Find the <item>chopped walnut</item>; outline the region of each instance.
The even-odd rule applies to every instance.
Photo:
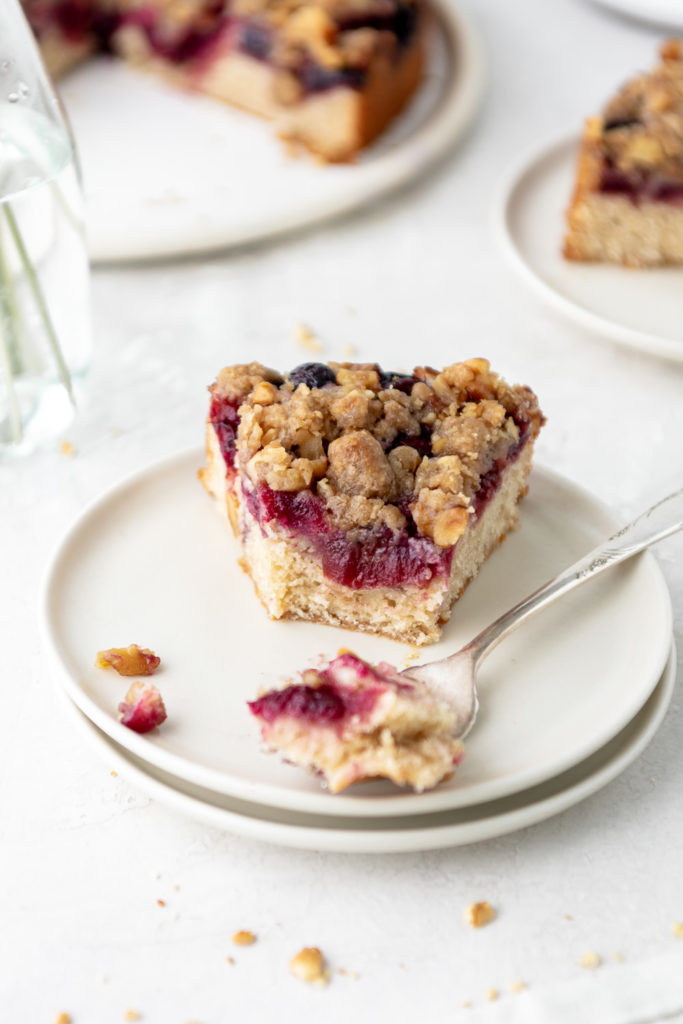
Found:
[[[96,660],[96,666],[103,668],[113,667],[121,676],[147,676],[153,674],[159,666],[160,658],[147,648],[140,648],[137,644],[132,644],[126,648],[112,649],[99,651]]]
[[[319,986],[325,986],[329,980],[329,973],[323,955],[317,947],[305,947],[290,960],[290,971],[296,978],[307,983]]]
[[[248,930],[240,930],[233,934],[232,941],[235,945],[244,946],[253,945],[256,941],[256,937],[254,933]]]
[[[138,733],[147,733],[164,722],[167,717],[166,709],[158,689],[153,684],[140,681],[136,681],[131,685],[124,699],[119,705],[119,719],[123,725]]]
[[[465,920],[471,927],[480,928],[492,922],[496,916],[496,912],[490,903],[486,901],[471,903],[465,910]]]

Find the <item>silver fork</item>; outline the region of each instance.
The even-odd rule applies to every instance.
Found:
[[[474,725],[479,705],[476,684],[476,675],[481,662],[502,640],[523,622],[561,596],[607,569],[624,561],[683,528],[683,488],[661,500],[586,555],[525,598],[494,621],[457,652],[444,659],[407,669],[401,674],[422,681],[436,691],[454,707],[457,717],[456,735],[463,738]]]

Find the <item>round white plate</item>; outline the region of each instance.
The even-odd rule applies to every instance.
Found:
[[[683,7],[680,0],[593,0],[593,2],[616,13],[637,19],[666,28],[683,28]]]
[[[98,59],[71,73],[60,86],[80,152],[86,193],[89,246],[94,260],[115,261],[197,253],[262,240],[348,212],[413,180],[447,152],[466,129],[478,105],[484,78],[480,45],[468,21],[448,2],[437,5],[426,77],[410,105],[383,136],[353,164],[320,166],[309,158],[291,158],[268,123],[206,97],[183,93],[161,80],[108,58]]]
[[[671,604],[662,575],[651,554],[612,569],[532,620],[490,655],[480,674],[481,712],[467,743],[467,757],[451,781],[428,793],[408,793],[386,782],[372,782],[331,798],[313,777],[261,752],[256,724],[244,704],[259,691],[345,645],[370,661],[387,660],[403,668],[412,650],[394,641],[306,623],[268,621],[247,577],[237,566],[237,546],[224,519],[195,479],[203,454],[196,449],[167,459],[119,484],[84,512],[64,539],[49,570],[42,606],[46,646],[61,686],[92,721],[132,753],[185,780],[242,799],[310,813],[378,816],[423,813],[474,804],[516,792],[553,776],[586,758],[612,738],[642,707],[660,677],[671,643]],[[522,512],[522,525],[492,556],[460,601],[440,643],[420,652],[421,661],[439,658],[470,640],[483,626],[615,530],[616,523],[590,496],[557,475],[536,469]],[[156,678],[170,715],[162,728],[142,737],[117,722],[117,707],[131,681],[93,666],[98,649],[134,643],[152,648],[163,660]]]
[[[554,307],[582,326],[629,347],[677,360],[683,360],[683,268],[632,269],[603,264],[576,263],[563,259],[561,249],[565,232],[564,214],[570,200],[579,141],[574,137],[544,146],[525,159],[505,183],[496,214],[497,226],[506,252],[526,283]]]
[[[306,815],[264,807],[227,797],[180,780],[131,754],[95,726],[68,699],[64,699],[73,720],[106,761],[125,778],[163,804],[191,818],[235,834],[290,847],[339,852],[374,853],[407,852],[464,845],[500,836],[533,825],[578,803],[608,784],[641,754],[661,724],[675,688],[676,656],[672,647],[664,673],[644,707],[622,731],[595,754],[568,771],[532,789],[504,799],[449,812],[374,819]]]

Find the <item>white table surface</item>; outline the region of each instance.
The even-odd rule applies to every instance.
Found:
[[[110,1024],[135,1009],[146,1024],[220,1024],[225,1021],[451,1021],[468,1001],[462,1020],[560,1020],[559,1011],[536,1011],[534,999],[554,989],[584,992],[585,1021],[602,980],[656,989],[657,971],[683,962],[683,941],[672,936],[671,922],[683,919],[682,711],[679,692],[651,747],[615,782],[571,811],[522,832],[466,848],[381,858],[292,851],[241,839],[185,820],[122,781],[72,729],[53,690],[39,642],[36,615],[38,585],[48,554],[82,506],[121,476],[202,438],[207,386],[221,365],[254,358],[284,369],[309,357],[294,340],[294,325],[306,321],[324,342],[326,358],[344,358],[346,345],[390,368],[484,354],[501,373],[534,386],[548,418],[537,458],[580,483],[626,518],[680,485],[683,472],[683,367],[617,347],[548,312],[516,280],[497,248],[490,226],[492,198],[505,169],[527,148],[580,122],[630,70],[650,64],[661,31],[614,17],[580,0],[462,1],[482,33],[490,72],[485,104],[465,144],[429,179],[371,212],[275,245],[194,262],[97,270],[94,276],[95,356],[88,403],[67,435],[76,452],[68,458],[58,448],[0,468],[0,607],[3,697],[0,718],[0,1019],[11,1024],[51,1024],[62,1010],[77,1024]],[[321,946],[332,967],[358,972],[357,978],[336,974],[327,990],[311,990],[288,975],[288,961],[304,944]],[[674,537],[656,552],[671,590],[678,643],[683,651],[683,541]],[[462,923],[463,906],[483,898],[498,908],[498,919],[478,932]],[[248,949],[231,946],[231,934],[242,927],[255,931],[259,942]],[[589,976],[577,963],[587,949],[601,954],[604,964]],[[683,988],[675,985],[667,1013],[683,1008]],[[527,983],[527,995],[508,994],[517,978]],[[490,987],[502,993],[495,1007],[486,1001]],[[604,1010],[600,1022],[625,1019]]]

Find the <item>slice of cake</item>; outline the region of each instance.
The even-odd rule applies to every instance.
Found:
[[[269,749],[280,751],[286,760],[321,775],[330,791],[336,793],[358,781],[382,777],[421,791],[434,786],[450,774],[463,757],[463,748],[455,733],[457,717],[446,701],[440,699],[423,684],[397,672],[385,662],[374,667],[346,651],[319,670],[310,669],[301,673],[299,680],[282,688],[268,691],[249,704],[250,710],[259,721],[263,740]]]
[[[453,604],[493,549],[517,523],[519,500],[526,491],[534,442],[543,421],[534,393],[526,387],[509,385],[490,370],[487,360],[473,358],[438,371],[420,366],[411,374],[387,373],[374,364],[307,363],[283,377],[257,363],[224,368],[212,388],[207,427],[207,464],[199,477],[229,518],[241,546],[242,560],[270,617],[300,619],[377,633],[417,645],[437,640]]]
[[[52,73],[61,73],[96,50],[119,54],[136,64],[164,75],[183,88],[199,91],[273,120],[279,134],[287,141],[300,144],[327,161],[348,161],[385,129],[415,91],[422,74],[427,17],[421,0],[158,0],[22,0]]]
[[[661,62],[652,72],[641,74],[629,81],[607,105],[602,115],[588,120],[580,148],[574,194],[567,214],[568,232],[565,238],[564,255],[570,260],[611,262],[636,267],[683,263],[683,46],[680,40],[670,40],[661,47]]]

